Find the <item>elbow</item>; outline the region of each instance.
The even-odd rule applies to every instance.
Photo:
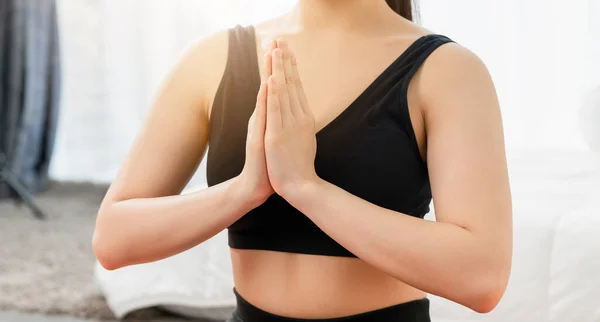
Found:
[[[118,252],[115,247],[108,244],[106,240],[99,235],[97,231],[94,234],[92,241],[92,248],[97,260],[102,267],[107,270],[111,271],[125,266],[122,260],[117,256]]]
[[[496,307],[499,303],[504,293],[504,289],[500,288],[493,289],[489,289],[480,291],[476,294],[472,295],[466,306],[478,313],[485,314],[492,312]]]
[[[105,217],[108,217],[106,213],[99,213],[98,218],[92,240],[92,249],[100,265],[107,270],[111,271],[126,266],[126,262],[122,250],[124,248],[119,246],[120,243],[116,240],[115,236],[110,236],[109,232],[114,230],[110,229],[110,223],[107,223]]]
[[[471,288],[469,294],[465,294],[467,299],[464,304],[469,308],[478,313],[484,314],[489,313],[495,309],[500,302],[505,292],[508,282],[508,274],[487,274],[481,279],[487,282],[477,283]]]

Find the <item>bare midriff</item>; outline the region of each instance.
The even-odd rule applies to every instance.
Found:
[[[263,310],[276,315],[298,318],[315,319],[342,317],[375,310],[418,299],[425,297],[425,293],[398,280],[357,258],[337,257],[286,253],[270,251],[231,249],[234,279],[236,290],[246,301]]]

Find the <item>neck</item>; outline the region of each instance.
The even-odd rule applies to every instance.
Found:
[[[350,29],[361,28],[381,23],[389,18],[396,15],[387,4],[384,0],[298,0],[297,6],[291,13],[294,21],[303,29],[337,29],[342,28],[346,30]]]

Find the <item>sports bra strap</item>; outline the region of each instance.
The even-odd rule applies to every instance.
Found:
[[[242,73],[255,74],[259,71],[255,32],[253,26],[244,27],[239,25],[237,25],[233,28],[228,29],[229,42],[227,66],[225,73]],[[247,78],[249,79],[256,78],[257,75],[260,82],[260,74]],[[247,77],[252,75],[243,75]]]
[[[417,72],[423,65],[429,56],[437,49],[441,46],[447,43],[454,42],[446,36],[435,34],[429,34],[417,39],[405,52],[401,63],[402,67],[402,71],[401,80],[399,84],[399,96],[401,99],[399,110],[398,110],[402,126],[413,143],[413,149],[420,157],[420,152],[410,116],[408,104],[408,89],[412,80]]]
[[[404,76],[407,81],[407,85],[427,59],[436,49],[445,44],[453,41],[449,38],[445,36],[436,34],[430,34],[421,37],[414,42],[406,51],[404,54],[402,65],[409,66],[408,72]]]

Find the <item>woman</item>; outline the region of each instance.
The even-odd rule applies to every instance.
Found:
[[[249,28],[238,27],[214,35],[189,49],[165,82],[140,133],[100,209],[93,244],[99,262],[108,269],[159,260],[189,249],[228,227],[238,308],[231,321],[429,321],[429,303],[425,293],[441,296],[480,312],[490,312],[501,299],[508,281],[512,254],[511,201],[506,168],[501,117],[494,87],[484,64],[472,53],[443,36],[435,35],[411,22],[410,1],[356,0],[300,0],[291,13]],[[193,194],[179,195],[201,160],[208,144],[208,189]],[[423,220],[433,195],[437,222]]]

